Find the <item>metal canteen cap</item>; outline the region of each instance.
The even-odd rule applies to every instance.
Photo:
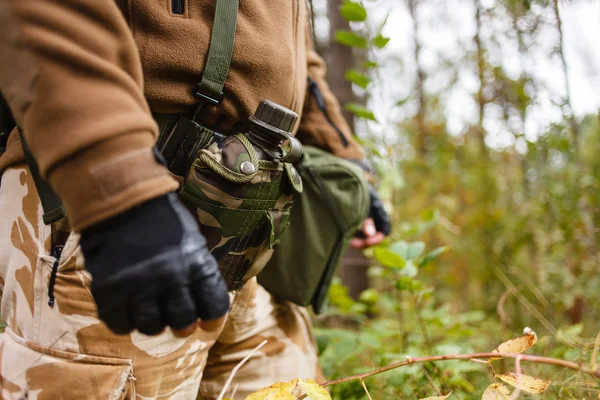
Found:
[[[259,104],[254,115],[254,120],[257,120],[271,127],[287,132],[291,132],[299,118],[295,112],[268,100],[262,100]]]

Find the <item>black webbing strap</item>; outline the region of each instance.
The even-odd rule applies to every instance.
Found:
[[[0,93],[0,155],[2,155],[6,150],[7,143],[9,135],[14,128],[15,127],[15,123],[8,105]]]
[[[217,0],[209,50],[202,78],[200,83],[196,85],[194,92],[194,96],[202,103],[208,102],[208,104],[219,104],[223,96],[223,88],[227,78],[232,59],[237,22],[239,4],[239,0]]]
[[[60,199],[49,184],[49,183],[42,178],[40,174],[38,165],[31,152],[20,129],[19,130],[20,138],[26,161],[32,176],[35,185],[38,192],[44,213],[43,218],[44,223],[48,225],[61,219],[66,216],[66,212]]]

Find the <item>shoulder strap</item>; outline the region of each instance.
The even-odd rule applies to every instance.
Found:
[[[200,83],[195,86],[194,95],[200,102],[200,107],[207,103],[215,105],[221,103],[223,96],[223,88],[229,72],[233,54],[234,42],[237,25],[237,20],[239,5],[239,0],[216,0],[216,5],[215,14],[211,36],[209,50],[202,78]]]
[[[48,182],[41,177],[38,165],[33,156],[28,146],[22,133],[21,129],[18,129],[21,142],[26,161],[32,176],[35,185],[39,195],[43,210],[43,220],[46,225],[48,225],[61,219],[66,216],[66,212],[61,201]]]

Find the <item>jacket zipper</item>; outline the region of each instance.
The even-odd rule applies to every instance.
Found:
[[[172,9],[172,13],[178,15],[183,15],[185,11],[185,0],[171,0]]]
[[[52,269],[49,281],[48,290],[48,304],[51,308],[55,305],[54,288],[56,279],[59,265],[62,253],[64,246],[58,244],[53,250],[51,254],[55,259]]]
[[[337,133],[344,147],[348,147],[349,143],[348,140],[337,126],[333,122],[330,117],[327,111],[324,99],[321,92],[316,83],[312,78],[308,77],[309,88],[317,103],[318,107],[325,117],[328,122],[334,129]]]

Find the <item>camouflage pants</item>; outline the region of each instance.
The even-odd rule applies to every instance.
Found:
[[[197,330],[190,338],[178,339],[169,331],[152,338],[135,332],[125,336],[114,335],[98,320],[95,305],[90,293],[90,277],[84,269],[82,256],[76,235],[69,235],[60,261],[53,291],[56,301],[53,307],[48,306],[50,274],[55,260],[51,255],[53,229],[43,224],[41,206],[29,172],[25,167],[7,169],[0,183],[0,313],[7,325],[6,332],[0,335],[0,399],[56,399],[60,398],[101,399],[215,399],[233,368],[253,349],[265,339],[269,341],[236,375],[232,387],[237,387],[236,399],[243,399],[251,392],[275,382],[300,377],[318,378],[319,370],[309,317],[305,309],[289,303],[276,301],[252,278],[240,291],[231,294],[232,308],[224,326],[213,331]]]

